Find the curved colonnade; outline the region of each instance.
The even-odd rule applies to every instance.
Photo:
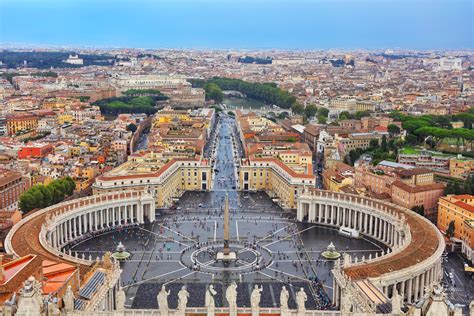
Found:
[[[141,191],[122,191],[115,193],[109,193],[81,198],[60,203],[38,211],[27,216],[14,226],[7,236],[5,242],[6,251],[19,257],[29,254],[34,254],[41,258],[69,261],[84,266],[90,266],[93,262],[93,258],[75,257],[62,251],[66,245],[85,236],[118,226],[144,223],[146,219],[153,222],[155,218],[155,199],[150,195]]]
[[[352,259],[349,255],[345,255],[343,264],[337,263],[334,270],[334,303],[339,305],[347,287],[354,281],[368,281],[384,294],[385,298],[390,298],[396,292],[400,294],[407,303],[415,302],[424,295],[425,288],[439,283],[442,276],[441,259],[445,246],[443,237],[434,225],[425,218],[405,208],[387,202],[359,196],[312,189],[302,192],[298,198],[297,220],[335,227],[344,227],[356,230],[362,235],[372,238],[386,245],[388,249],[385,255],[373,258],[358,258]]]
[[[438,284],[442,276],[441,257],[445,247],[443,238],[435,226],[423,217],[409,210],[390,203],[353,195],[311,189],[301,192],[298,198],[297,220],[335,227],[345,227],[357,230],[361,234],[384,243],[388,249],[387,254],[373,258],[351,258],[348,254],[344,255],[344,263],[337,262],[334,269],[334,301],[336,305],[345,306],[348,298],[358,303],[359,307],[351,306],[358,310],[375,310],[376,304],[361,293],[361,287],[379,290],[381,301],[385,302],[397,292],[410,304],[424,295],[425,287]],[[153,221],[155,217],[154,197],[144,191],[123,191],[114,193],[106,193],[64,202],[35,212],[27,216],[14,226],[5,239],[6,251],[20,257],[31,253],[39,260],[47,259],[73,262],[86,270],[94,263],[93,258],[75,257],[62,251],[67,244],[91,234],[116,227],[143,223],[147,219]]]

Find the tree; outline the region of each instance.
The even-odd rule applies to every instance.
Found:
[[[394,137],[392,136],[396,135],[400,134],[400,129],[397,125],[391,124],[389,126],[388,124],[387,130],[391,137]]]
[[[62,179],[62,181],[64,181],[66,185],[66,195],[72,195],[76,187],[76,183],[75,182],[71,177],[68,176]]]
[[[131,132],[134,133],[135,133],[136,129],[137,131],[137,126],[133,123],[131,123],[126,126],[126,130]]]
[[[28,190],[26,191],[20,195],[19,200],[19,207],[22,212],[26,213],[38,207],[41,202],[41,197],[37,197],[37,193],[33,193],[33,191]]]
[[[352,119],[355,117],[347,111],[342,111],[339,115],[339,120],[343,120]]]
[[[456,193],[454,191],[454,186],[452,181],[448,181],[447,184],[446,188],[445,189],[445,194],[447,195]]]
[[[418,214],[422,216],[424,216],[424,205],[417,205],[412,208],[412,212],[413,211]]]
[[[318,116],[322,116],[326,118],[327,118],[329,113],[329,109],[322,107],[321,106],[318,110]]]
[[[389,140],[387,146],[390,151],[396,152],[398,148],[397,145],[397,140],[392,138],[392,139]]]
[[[460,185],[456,180],[454,183],[454,194],[458,195],[462,193]]]
[[[379,146],[379,142],[378,139],[374,139],[376,138],[372,139],[371,139],[369,143],[369,147],[370,149],[374,149],[378,147]]]
[[[39,208],[43,208],[60,202],[64,200],[65,196],[69,196],[73,194],[75,188],[75,184],[74,180],[70,177],[65,177],[65,178],[54,180],[47,185],[40,184],[32,186],[31,188],[21,194],[19,198],[19,207],[22,212],[26,213],[34,209]]]
[[[363,117],[367,117],[370,116],[370,112],[368,111],[358,111],[354,114],[354,118],[358,120],[359,120]]]
[[[304,112],[304,108],[301,104],[297,103],[295,103],[292,107],[292,109],[291,107],[293,113],[298,114],[303,114]]]
[[[348,161],[350,165],[354,165],[355,162],[358,158],[359,160],[360,154],[355,150],[351,150],[347,156],[345,157],[348,157]]]
[[[309,104],[305,107],[304,112],[305,115],[307,119],[308,118],[315,116],[318,111],[318,108],[313,104]]]
[[[64,188],[61,184],[61,183],[57,181],[54,181],[47,185],[48,191],[49,189],[52,195],[53,204],[55,204],[61,202],[65,197],[65,192]]]
[[[36,186],[39,191],[40,191],[42,196],[40,205],[36,206],[43,208],[53,204],[53,198],[50,190],[45,186],[41,184]]]
[[[455,224],[454,220],[453,220],[449,222],[448,227],[449,228],[447,228],[445,233],[448,238],[452,238],[454,236],[455,228]]]
[[[383,135],[382,138],[381,145],[381,149],[383,152],[387,152],[387,139],[386,135]]]
[[[318,123],[321,124],[326,124],[327,122],[327,118],[325,116],[321,115],[319,115],[318,118]]]
[[[213,100],[218,103],[221,103],[223,100],[223,93],[221,89],[217,84],[213,83],[207,83],[204,87],[204,89],[206,93],[206,99],[209,100]]]
[[[463,194],[472,194],[472,183],[471,176],[469,175],[466,180],[463,184]]]
[[[415,145],[417,142],[417,138],[416,136],[412,134],[408,134],[405,138],[406,142],[411,145]]]

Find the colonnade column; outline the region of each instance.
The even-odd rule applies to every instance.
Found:
[[[412,302],[412,294],[413,278],[411,278],[408,280],[407,297],[407,302],[410,303]]]
[[[373,228],[373,216],[371,215],[368,216],[369,220],[369,235],[373,236],[372,230]]]

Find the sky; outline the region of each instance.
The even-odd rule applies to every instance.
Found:
[[[474,49],[474,1],[470,0],[228,0],[0,0],[0,45],[17,44],[69,46],[156,48],[201,49],[287,49],[291,50],[336,49],[420,49]]]

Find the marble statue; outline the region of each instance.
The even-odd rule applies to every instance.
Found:
[[[125,293],[121,287],[118,292],[117,290],[116,297],[116,310],[118,311],[122,311],[125,309],[124,304],[125,306],[126,297]]]
[[[205,305],[207,308],[207,315],[210,316],[214,316],[215,314],[215,302],[214,297],[217,293],[214,288],[212,284],[210,284],[206,292],[205,299]]]
[[[259,306],[261,298],[261,293],[263,290],[263,286],[259,287],[256,283],[253,290],[252,290],[250,299],[251,301],[252,315],[258,316],[259,314]]]
[[[229,312],[230,316],[236,316],[237,314],[237,302],[236,304],[237,298],[237,286],[235,282],[233,282],[227,287],[226,292],[226,298],[228,302],[229,306]]]
[[[48,302],[47,309],[48,307],[48,316],[60,316],[61,314],[61,313],[57,305],[57,300],[56,298],[52,301]]]
[[[169,309],[168,304],[168,296],[170,295],[170,291],[166,291],[165,285],[162,285],[161,291],[158,293],[157,298],[160,315],[165,316],[169,315],[168,314]]]
[[[394,288],[391,300],[392,310],[392,314],[399,314],[402,312],[401,310],[403,299],[398,293],[398,291],[396,287],[394,287]]]
[[[261,293],[263,290],[263,286],[260,287],[256,284],[251,294],[251,306],[252,308],[257,307],[259,307],[260,302],[261,298]]]
[[[178,293],[178,310],[183,311],[183,313],[186,309],[189,295],[189,293],[186,288],[186,286],[182,286],[182,287]]]
[[[67,289],[64,296],[63,295],[63,300],[64,308],[66,312],[70,312],[73,311],[74,307],[74,295],[72,291],[72,289],[70,285],[68,285]]]
[[[103,259],[103,263],[105,268],[111,268],[113,265],[111,259],[111,252],[108,252],[108,251],[104,254]]]
[[[13,316],[14,314],[14,309],[16,306],[17,297],[15,291],[12,296],[9,300],[5,301],[3,305],[2,312],[3,314],[0,315],[4,316]]]
[[[288,310],[288,305],[289,293],[285,286],[283,286],[280,293],[280,309],[283,310]]]
[[[302,313],[304,314],[306,310],[305,303],[307,300],[307,295],[302,287],[301,289],[297,292],[296,297],[297,309],[298,313]]]

